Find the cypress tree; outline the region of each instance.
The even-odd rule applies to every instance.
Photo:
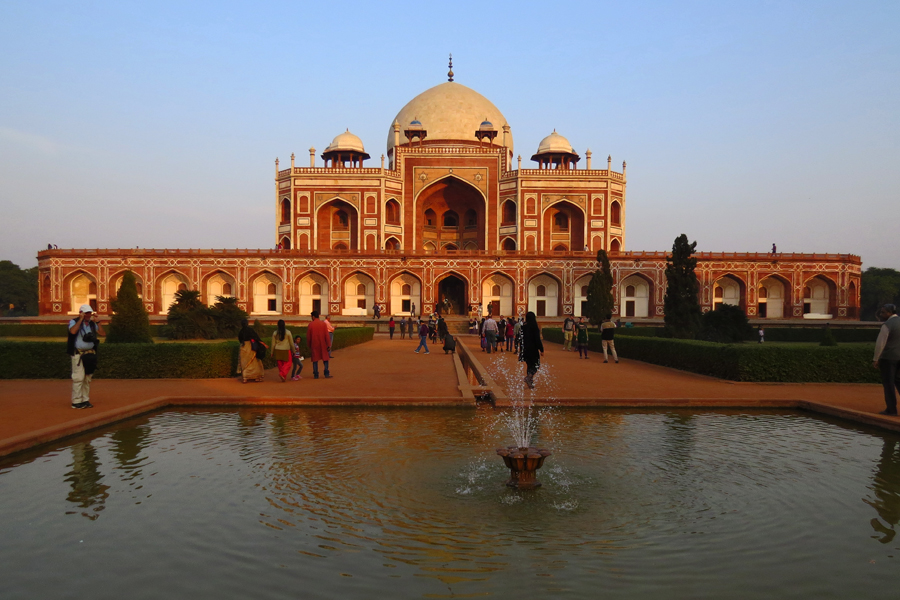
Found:
[[[682,234],[674,240],[671,256],[667,256],[667,264],[665,272],[667,287],[664,300],[664,317],[666,333],[669,337],[693,339],[700,327],[702,313],[699,301],[699,282],[695,274],[697,259],[693,256],[697,242],[689,242],[686,234]]]
[[[126,271],[116,297],[111,303],[113,311],[109,325],[106,339],[106,343],[152,343],[148,314],[142,302],[137,293],[135,275],[130,271]]]
[[[614,301],[612,293],[613,279],[607,252],[602,249],[598,251],[597,258],[600,268],[594,272],[589,283],[586,301],[587,316],[591,324],[599,327],[602,321],[613,311]]]

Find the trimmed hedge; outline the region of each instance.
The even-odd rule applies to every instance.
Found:
[[[63,338],[67,337],[68,319],[64,322],[43,324],[39,323],[0,323],[0,337],[52,337]],[[165,337],[163,329],[166,325],[157,325],[151,324],[150,329],[152,337]],[[108,319],[105,324],[108,324]]]
[[[766,342],[797,342],[820,343],[824,337],[825,325],[817,327],[780,327],[764,325]],[[855,328],[829,327],[835,340],[839,343],[858,343],[867,342],[874,343],[878,335],[879,328]],[[663,327],[617,327],[616,332],[616,337],[622,336],[645,337],[665,337]],[[753,329],[747,340],[755,343],[758,339],[756,325],[752,325]]]
[[[734,381],[753,382],[824,382],[847,383],[880,383],[880,373],[872,367],[872,347],[866,344],[826,347],[810,344],[800,344],[788,346],[759,344],[721,344],[691,340],[617,335],[615,341],[618,356]],[[551,342],[563,343],[561,329],[543,329],[544,339]],[[602,352],[599,334],[591,332],[589,336],[589,349],[595,352]]]
[[[99,365],[95,377],[109,379],[202,378],[235,377],[238,363],[239,345],[237,341],[215,343],[179,342],[152,344],[100,344]],[[71,377],[71,363],[63,342],[27,341],[0,341],[0,362],[4,367],[0,372],[0,379],[65,379]],[[336,328],[333,349],[340,349],[373,340],[374,329],[370,327]],[[275,362],[270,353],[263,362],[266,369],[275,367]],[[304,328],[300,335],[304,337],[300,352],[309,357]]]

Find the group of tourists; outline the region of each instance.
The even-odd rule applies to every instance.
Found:
[[[564,351],[574,351],[573,343],[579,354],[579,358],[589,359],[588,350],[589,341],[588,330],[589,325],[582,315],[577,322],[572,318],[567,316],[563,323]],[[611,314],[607,314],[600,325],[601,335],[601,349],[603,353],[604,363],[608,363],[608,358],[611,353],[615,363],[619,363],[614,341],[615,330],[617,326],[613,321]]]
[[[470,330],[479,334],[481,341],[481,349],[488,354],[495,352],[518,352],[519,344],[519,336],[524,320],[521,316],[517,321],[514,317],[501,317],[496,321],[490,313],[478,323],[470,319]]]
[[[305,358],[301,351],[303,339],[300,335],[295,336],[287,329],[284,320],[279,320],[275,331],[272,336],[270,348],[263,342],[257,331],[250,326],[248,320],[244,319],[241,323],[242,327],[238,335],[240,345],[240,355],[239,372],[243,382],[264,380],[264,370],[263,361],[269,351],[276,362],[279,378],[283,382],[300,380]],[[334,327],[327,316],[320,321],[318,311],[313,311],[311,315],[312,319],[307,328],[306,344],[309,350],[314,380],[319,378],[318,362],[322,360],[324,367],[324,378],[331,378],[329,364],[334,336]]]

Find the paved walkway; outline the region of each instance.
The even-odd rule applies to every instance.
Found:
[[[159,408],[174,405],[417,405],[470,406],[474,404],[459,389],[466,384],[452,357],[433,346],[430,355],[412,353],[418,340],[391,340],[379,334],[372,342],[336,351],[330,367],[334,378],[314,380],[307,360],[302,381],[281,383],[273,369],[266,374],[266,382],[242,384],[236,379],[180,380],[95,380],[92,387],[93,409],[78,411],[69,408],[70,380],[0,380],[0,456]],[[590,360],[579,359],[576,352],[565,353],[559,344],[546,343],[545,363],[550,380],[539,382],[532,398],[564,405],[614,406],[800,407],[900,431],[900,419],[878,416],[883,404],[880,386],[868,384],[757,384],[729,382],[624,359],[619,364],[602,362],[602,355],[592,354]],[[525,372],[511,353],[482,354],[474,337],[458,337],[508,395]]]

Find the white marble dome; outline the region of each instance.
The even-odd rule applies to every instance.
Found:
[[[507,120],[492,102],[474,90],[455,82],[445,82],[423,92],[414,98],[404,106],[393,120],[401,124],[401,131],[406,124],[414,120],[420,121],[427,132],[427,140],[459,140],[476,142],[475,133],[484,121],[490,121],[501,133],[502,126],[507,124]],[[390,126],[387,138],[387,150],[394,147],[393,126]],[[510,132],[506,138],[507,147],[513,151],[513,138]],[[495,142],[502,143],[502,133]],[[401,132],[401,143],[406,142]]]
[[[326,148],[324,152],[341,151],[353,151],[361,153],[365,153],[364,145],[359,137],[351,133],[348,128],[345,132],[340,134],[334,138],[330,145]]]
[[[541,141],[537,150],[536,155],[548,153],[552,153],[556,154],[563,153],[577,154],[574,150],[570,142],[563,136],[559,134],[554,130],[551,134],[547,136]]]

